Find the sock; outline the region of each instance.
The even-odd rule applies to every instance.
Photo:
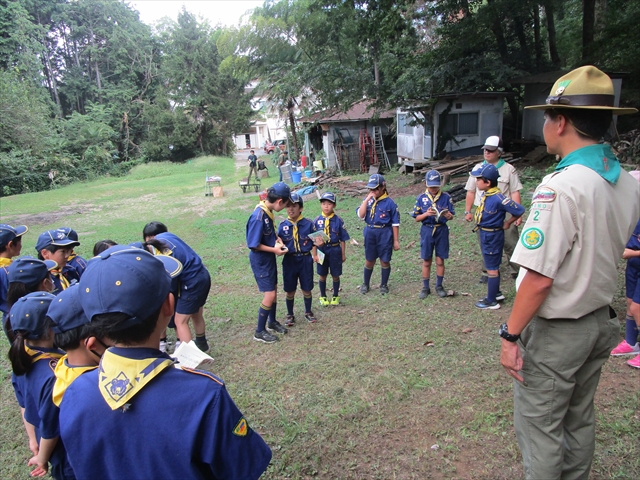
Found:
[[[627,343],[631,346],[633,346],[637,343],[637,339],[639,331],[637,324],[633,318],[629,314],[626,318],[626,324],[625,339]]]
[[[430,279],[428,278],[423,278],[423,289],[426,290],[430,290],[430,285],[429,287]]]
[[[496,295],[499,290],[500,286],[500,277],[499,275],[495,277],[489,276],[488,279],[488,288],[487,299],[489,303],[496,302]]]
[[[273,324],[276,323],[276,314],[277,302],[274,302],[271,307],[271,309],[269,313],[269,317],[268,320],[269,324]]]
[[[442,287],[443,278],[445,277],[437,275],[437,278],[436,287]]]
[[[326,297],[326,279],[325,281],[319,280],[318,283],[321,297]]]
[[[256,332],[260,332],[265,330],[267,320],[270,314],[270,311],[271,307],[267,307],[263,304],[261,304],[259,308],[258,317],[258,322]]]
[[[286,298],[286,304],[287,312],[290,316],[294,314],[294,295],[289,296],[287,293]]]
[[[196,333],[196,338],[206,338],[206,333],[202,333],[200,334]]]
[[[390,275],[391,269],[390,267],[384,268],[386,267],[381,267],[381,285],[387,285]]]
[[[340,283],[339,279],[338,281],[333,281],[333,296],[334,298],[339,296]]]
[[[372,274],[373,270],[372,268],[370,269],[365,266],[364,269],[364,286],[365,284],[368,288],[369,287]]]
[[[304,299],[305,313],[307,313],[311,312],[312,300],[312,296],[310,293],[307,297],[307,295],[304,295]]]

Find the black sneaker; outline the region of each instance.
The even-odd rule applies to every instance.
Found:
[[[439,297],[443,298],[447,296],[447,294],[443,287],[441,286],[436,286],[436,292]]]
[[[287,314],[285,322],[285,324],[287,327],[291,327],[295,325],[295,315],[291,314]]]
[[[200,350],[204,352],[208,351],[210,347],[209,346],[207,341],[205,337],[195,337],[194,341],[196,345]]]
[[[389,293],[389,289],[387,285],[380,285],[380,294],[383,295],[387,294]]]
[[[315,323],[317,320],[313,313],[314,312],[308,312],[304,314],[306,319],[309,323]]]
[[[505,298],[504,294],[500,291],[498,291],[496,295],[496,301],[504,301],[505,299]]]
[[[488,282],[488,275],[484,274],[483,274],[480,279],[479,282],[481,284],[487,284]]]
[[[420,299],[425,299],[431,293],[430,289],[423,288],[420,293],[419,296]]]
[[[265,343],[273,343],[277,341],[278,340],[277,336],[273,335],[266,330],[262,330],[264,331],[254,333],[254,340],[259,341]]]
[[[268,323],[267,325],[267,329],[274,332],[282,334],[285,334],[289,331],[277,321],[272,322],[274,323]]]
[[[368,285],[364,284],[362,284],[360,288],[360,292],[361,294],[365,294],[369,292],[370,287]]]

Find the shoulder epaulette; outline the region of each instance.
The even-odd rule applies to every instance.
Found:
[[[182,370],[186,372],[203,376],[208,378],[214,381],[219,384],[219,385],[224,386],[224,382],[220,379],[211,373],[203,370],[194,369],[182,366]]]

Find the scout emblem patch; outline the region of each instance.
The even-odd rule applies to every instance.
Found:
[[[559,82],[559,83],[558,87],[555,93],[555,95],[560,95],[564,92],[566,88],[571,82],[571,80],[566,80]]]
[[[544,235],[542,231],[538,228],[532,227],[534,228],[529,228],[522,233],[521,238],[521,243],[528,249],[536,249],[540,247],[543,243],[544,239]]]
[[[553,189],[546,187],[540,187],[535,193],[533,197],[532,202],[553,202],[556,197],[556,193]]]
[[[248,431],[248,425],[246,420],[242,417],[234,428],[233,433],[235,435],[242,437],[246,436]]]

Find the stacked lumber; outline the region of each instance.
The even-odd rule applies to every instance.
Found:
[[[465,189],[463,184],[457,184],[452,187],[447,191],[450,195],[453,203],[456,203],[467,198],[466,197],[467,192]]]
[[[527,163],[536,163],[542,160],[548,156],[549,156],[546,145],[537,146],[537,147],[525,155],[525,156],[521,159]]]
[[[335,172],[326,171],[313,178],[304,180],[296,185],[296,188],[302,188],[307,185],[314,185],[330,191],[339,192],[344,195],[348,195],[354,197],[366,196],[370,190],[366,186],[367,181],[357,180],[352,180],[350,176],[339,176],[339,174]]]

